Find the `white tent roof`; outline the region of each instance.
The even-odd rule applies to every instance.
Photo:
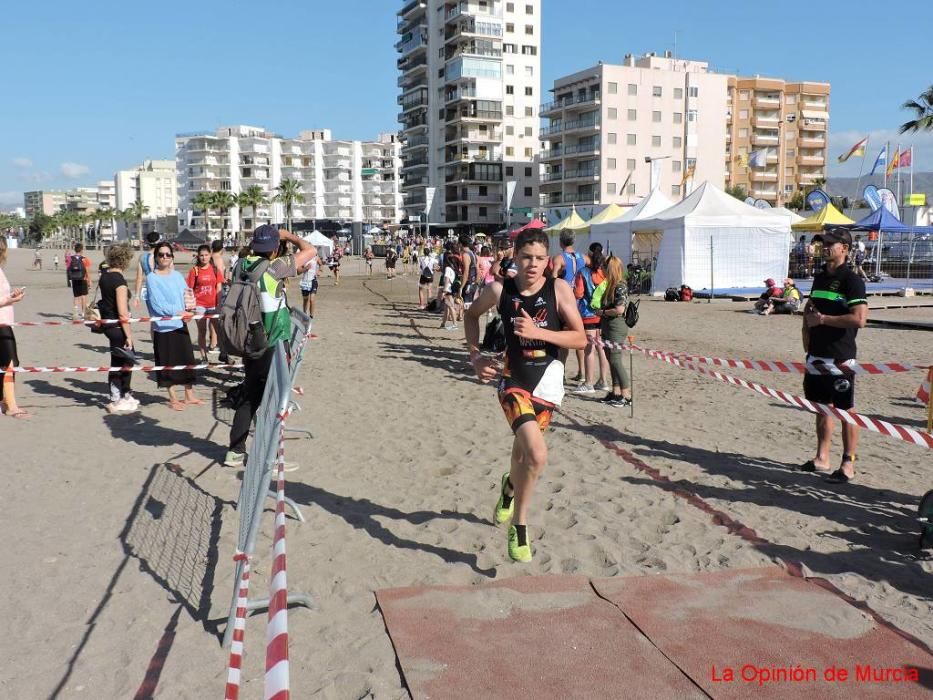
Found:
[[[804,217],[800,216],[795,212],[787,208],[783,207],[778,207],[771,210],[776,213],[780,213],[786,216],[790,219],[791,224],[793,224],[804,220]]]
[[[652,217],[640,220],[633,226],[634,230],[649,230],[653,228],[663,228],[665,223],[683,219],[688,220],[691,226],[716,226],[727,224],[733,227],[749,227],[788,226],[789,222],[787,216],[770,210],[761,210],[744,203],[708,182],[704,182],[685,199]]]
[[[322,247],[333,248],[333,243],[331,239],[323,235],[320,231],[315,230],[305,237],[304,237],[307,242],[318,247]]]
[[[626,211],[620,216],[612,220],[611,223],[633,221],[652,217],[674,205],[671,200],[661,193],[660,189],[656,188],[636,205]]]

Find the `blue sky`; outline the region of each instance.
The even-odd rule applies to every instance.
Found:
[[[157,3],[122,3],[93,0],[77,3],[9,2],[2,12],[6,31],[0,49],[4,103],[0,118],[0,206],[22,204],[22,190],[63,188],[93,183],[148,158],[174,158],[174,134],[236,123],[262,125],[284,135],[297,135],[298,130],[329,127],[341,138],[370,138],[380,131],[396,130],[395,12],[402,4],[393,0],[283,0],[267,3],[162,0]],[[835,157],[864,135],[872,136],[866,171],[883,140],[897,140],[896,127],[909,117],[899,106],[933,82],[932,2],[909,2],[883,25],[858,3],[828,0],[815,5],[783,5],[780,13],[767,3],[699,2],[632,3],[619,0],[543,0],[543,89],[550,87],[554,78],[598,62],[620,62],[624,54],[675,49],[679,57],[707,60],[715,71],[831,82],[830,175],[857,175],[858,159],[836,166]],[[933,170],[933,133],[913,138],[916,170]]]

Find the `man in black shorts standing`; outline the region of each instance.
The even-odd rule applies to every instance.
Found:
[[[527,230],[519,234],[515,243],[515,261],[517,273],[514,277],[487,285],[465,315],[464,326],[471,364],[481,383],[489,382],[498,375],[499,363],[497,358],[481,354],[479,349],[480,317],[490,309],[497,306],[505,329],[506,349],[498,398],[514,435],[509,472],[503,475],[493,521],[499,525],[512,519],[508,534],[508,554],[513,561],[530,562],[532,557],[527,517],[534,488],[546,465],[548,452],[543,435],[549,424],[554,407],[559,406],[563,395],[564,367],[558,356],[559,349],[576,349],[585,347],[587,339],[572,289],[566,282],[546,275],[548,257],[548,235],[539,230]]]
[[[850,231],[835,226],[813,240],[821,239],[825,265],[815,275],[811,294],[804,311],[803,342],[808,366],[822,366],[834,373],[807,372],[804,379],[804,392],[807,399],[848,411],[854,408],[855,376],[843,368],[856,359],[856,333],[866,325],[868,310],[864,280],[847,264],[852,242]],[[834,421],[830,416],[818,414],[816,418],[817,446],[816,456],[802,465],[800,470],[812,472],[830,472],[830,452]],[[858,441],[858,427],[843,421],[843,457],[839,468],[831,472],[827,481],[833,483],[846,483],[855,477],[854,466]]]

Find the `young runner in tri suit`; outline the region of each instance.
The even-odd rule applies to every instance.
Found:
[[[547,461],[547,448],[543,435],[549,424],[554,407],[559,406],[563,395],[563,366],[558,357],[559,349],[580,349],[586,345],[586,336],[572,290],[564,281],[548,277],[545,273],[548,262],[548,236],[539,230],[527,230],[516,238],[514,259],[517,270],[516,277],[488,284],[466,313],[464,324],[470,359],[478,378],[486,384],[498,375],[500,367],[498,358],[482,355],[479,350],[479,320],[490,308],[497,307],[505,328],[507,346],[499,391],[499,401],[514,433],[510,472],[502,476],[500,492],[494,515],[497,525],[512,519],[508,535],[508,554],[514,561],[529,562],[532,557],[527,519],[532,493]]]

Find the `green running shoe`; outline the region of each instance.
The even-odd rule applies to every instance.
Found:
[[[500,493],[495,509],[494,516],[494,523],[501,524],[506,522],[512,517],[514,510],[514,497],[510,499],[509,506],[504,508],[504,504],[505,493],[509,477],[509,473],[502,475]]]
[[[519,545],[516,526],[510,525],[508,533],[508,552],[511,559],[518,562],[526,563],[532,561],[532,552],[530,544],[530,537],[526,537],[526,545]]]

